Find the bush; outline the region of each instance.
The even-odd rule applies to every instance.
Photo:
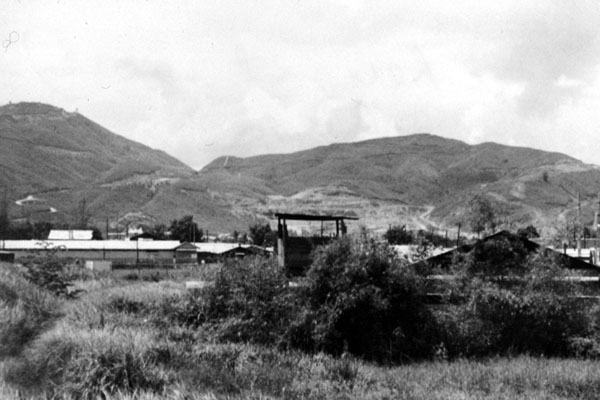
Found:
[[[455,272],[466,275],[471,278],[493,279],[500,277],[522,275],[527,272],[527,261],[530,253],[524,245],[522,240],[518,238],[500,236],[492,240],[484,241],[477,245],[468,253],[464,256],[454,260]]]
[[[411,244],[415,240],[411,232],[407,230],[405,225],[401,226],[394,225],[396,226],[390,226],[383,236],[389,244],[396,245]]]
[[[574,284],[564,279],[565,274],[558,260],[548,256],[538,255],[523,257],[517,252],[510,257],[503,255],[498,257],[498,263],[494,264],[488,259],[478,262],[481,251],[477,254],[469,256],[463,267],[464,274],[456,289],[463,294],[464,302],[456,307],[454,317],[444,320],[446,341],[452,355],[456,355],[533,354],[552,356],[562,356],[571,354],[573,349],[572,339],[576,337],[585,337],[589,331],[588,313],[577,298],[578,290]],[[486,248],[494,250],[493,254],[498,254],[498,246]],[[511,265],[516,259],[520,262]]]
[[[297,309],[297,300],[289,290],[286,276],[273,260],[268,260],[261,257],[239,260],[227,260],[218,275],[213,286],[206,288],[200,293],[189,294],[176,314],[178,320],[190,324],[200,325],[205,323],[216,324],[218,339],[238,342],[249,342],[263,344],[276,344],[280,343]]]
[[[50,327],[60,314],[60,303],[48,292],[27,281],[16,266],[3,265],[0,269],[0,358],[17,355],[23,350],[24,346]]]
[[[232,344],[203,345],[194,351],[189,361],[189,368],[181,371],[181,378],[189,388],[193,388],[197,392],[208,389],[220,394],[240,394],[251,390],[255,395],[259,393],[280,398],[291,386],[298,369],[296,357],[265,348],[257,348]]]
[[[34,255],[27,257],[23,263],[25,270],[25,277],[35,284],[49,291],[55,295],[71,299],[76,297],[81,292],[72,289],[73,285],[70,281],[71,279],[65,271],[66,262],[57,257],[55,253],[50,252],[47,256]]]
[[[5,380],[31,394],[42,393],[51,398],[69,398],[88,399],[105,398],[116,393],[134,393],[141,390],[159,392],[168,380],[168,375],[153,363],[148,350],[152,341],[147,335],[120,330],[110,332],[97,330],[85,331],[63,326],[45,334],[24,351],[21,358],[13,361],[8,367],[5,373]]]
[[[387,245],[381,245],[363,235],[359,238],[343,237],[316,252],[313,263],[307,275],[308,285],[305,292],[309,307],[292,326],[290,336],[297,340],[309,333],[314,349],[338,355],[345,351],[359,357],[380,362],[395,362],[429,357],[435,344],[437,333],[425,301],[425,292],[423,283],[410,266],[404,264]],[[309,343],[305,340],[301,343],[292,342],[303,348]]]

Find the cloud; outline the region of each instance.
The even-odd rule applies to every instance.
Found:
[[[588,161],[597,159],[588,147],[571,144],[591,142],[600,123],[596,110],[599,105],[600,8],[592,1],[486,1],[460,0],[453,2],[426,0],[415,2],[343,0],[322,1],[172,2],[163,1],[47,2],[9,2],[0,16],[0,26],[7,26],[0,39],[14,29],[20,33],[20,41],[0,55],[0,102],[27,100],[46,102],[82,113],[119,134],[166,151],[198,169],[220,155],[246,156],[268,152],[290,152],[338,141],[350,141],[418,132],[428,132],[471,142],[492,141],[568,151]]]
[[[542,116],[555,111],[568,97],[577,97],[581,92],[581,87],[558,85],[553,84],[558,80],[578,81],[585,85],[594,79],[594,69],[600,60],[600,44],[598,28],[600,21],[600,9],[596,2],[584,1],[577,2],[556,1],[539,3],[514,18],[508,28],[504,52],[500,58],[499,68],[495,71],[500,78],[523,83],[525,89],[519,101],[519,111],[526,116]]]

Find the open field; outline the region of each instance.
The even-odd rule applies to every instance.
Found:
[[[117,393],[106,397],[114,400],[145,399],[199,400],[204,399],[368,399],[459,400],[540,399],[556,400],[563,399],[597,399],[600,395],[600,362],[592,361],[551,359],[527,357],[490,359],[479,361],[458,360],[453,362],[428,362],[392,368],[380,367],[352,360],[347,363],[322,355],[309,357],[295,354],[280,353],[275,355],[282,365],[271,374],[257,367],[249,358],[261,352],[260,348],[239,345],[234,367],[230,370],[213,372],[203,371],[198,378],[204,381],[195,388],[188,388],[176,381],[158,392]],[[18,397],[17,391],[0,379],[0,398],[8,400],[16,399],[38,399],[41,397]],[[219,346],[212,346],[213,351],[218,351]],[[0,363],[0,371],[5,370],[4,365]],[[220,352],[228,347],[222,346]]]
[[[219,264],[214,263],[212,264],[204,264],[185,266],[176,268],[168,267],[162,268],[158,267],[152,268],[122,268],[114,269],[108,273],[96,273],[96,275],[105,278],[111,277],[119,280],[123,279],[128,280],[156,280],[154,281],[169,280],[179,282],[190,280],[214,280],[216,273],[218,272]]]
[[[322,353],[310,354],[254,344],[234,343],[217,340],[210,326],[178,323],[187,313],[183,281],[189,276],[180,271],[180,275],[162,276],[159,282],[123,279],[116,275],[76,281],[75,287],[85,291],[77,300],[61,300],[50,325],[34,340],[24,344],[22,351],[7,355],[5,350],[0,359],[0,399],[62,399],[99,398],[123,400],[138,399],[334,399],[595,399],[600,398],[600,361],[522,356],[446,360],[442,350],[433,360],[389,367],[366,362],[348,355],[336,358]],[[54,300],[37,296],[39,311],[54,306]],[[4,322],[13,320],[6,313],[8,303],[4,299],[2,317]],[[196,273],[196,277],[206,279],[210,276],[204,271],[203,275]],[[218,266],[211,266],[214,279]]]

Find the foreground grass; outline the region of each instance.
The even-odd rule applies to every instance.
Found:
[[[526,399],[600,399],[600,362],[588,360],[536,358],[527,357],[425,362],[388,368],[359,361],[350,357],[334,358],[323,354],[309,355],[244,344],[218,343],[205,328],[196,329],[176,324],[169,316],[185,289],[181,282],[135,282],[104,279],[79,282],[76,286],[86,292],[79,300],[60,302],[60,318],[17,353],[11,354],[0,361],[0,399],[157,399],[189,400],[210,399]],[[5,311],[11,309],[11,303],[4,303]]]
[[[315,399],[424,399],[551,399],[600,399],[600,363],[590,361],[549,359],[522,357],[511,359],[505,358],[478,362],[463,360],[452,362],[431,362],[393,368],[379,367],[351,361],[349,366],[345,361],[322,356],[310,357],[297,357],[281,354],[282,359],[291,358],[298,363],[293,373],[294,377],[279,395],[265,393],[259,381],[254,382],[255,388],[249,387],[241,391],[233,390],[229,393],[221,388],[196,388],[192,390],[180,382],[168,386],[159,392],[143,391],[129,393],[117,392],[105,398],[121,400],[130,399],[171,399],[175,400],[192,399],[244,399],[248,398]],[[18,399],[17,390],[0,381],[0,399]],[[241,375],[245,361],[239,360],[236,367]],[[42,396],[20,397],[34,399],[46,398]],[[290,371],[274,371],[283,374]],[[244,349],[252,353],[252,349]]]

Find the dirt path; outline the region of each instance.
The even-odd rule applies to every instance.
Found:
[[[424,206],[425,210],[424,212],[413,218],[413,221],[416,226],[418,226],[418,229],[422,229],[427,230],[431,227],[437,227],[436,223],[430,220],[430,216],[436,207],[432,206]]]

